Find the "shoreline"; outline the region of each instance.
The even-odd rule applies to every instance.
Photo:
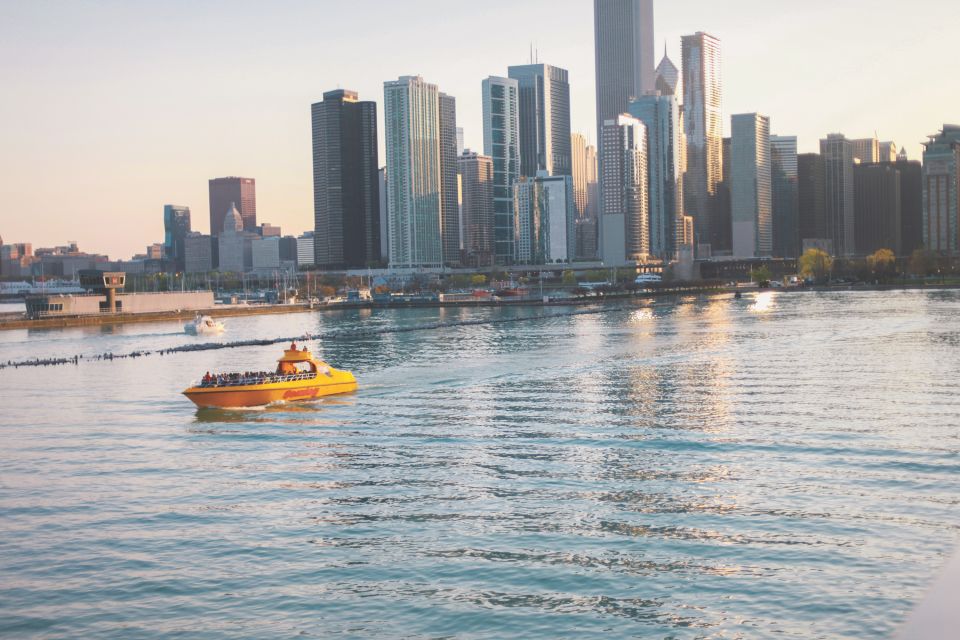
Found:
[[[731,293],[750,291],[775,291],[781,293],[860,291],[945,290],[960,290],[960,284],[897,284],[887,285],[825,287],[777,288],[761,289],[754,287],[706,286],[702,285],[673,287],[636,293],[625,292],[595,296],[545,301],[538,298],[526,298],[514,300],[438,301],[416,301],[397,303],[365,301],[332,305],[312,305],[306,304],[284,305],[221,306],[197,311],[176,311],[141,314],[128,314],[62,317],[31,320],[24,318],[22,313],[0,314],[0,331],[31,329],[59,329],[92,326],[106,326],[192,320],[197,314],[223,318],[367,309],[459,308],[529,307],[585,306],[625,300],[653,298],[675,295],[713,293]]]

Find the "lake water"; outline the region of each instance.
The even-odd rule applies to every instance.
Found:
[[[0,432],[0,636],[14,638],[672,638],[881,638],[898,626],[960,542],[960,292],[721,295],[665,300],[585,315],[344,339],[313,346],[334,365],[356,371],[362,387],[356,395],[316,404],[234,412],[199,412],[178,392],[207,370],[264,369],[280,355],[280,347],[248,348],[59,367],[0,371],[3,399]],[[269,338],[365,326],[399,328],[462,318],[534,317],[563,309],[349,311],[230,319],[226,339]],[[171,347],[193,341],[170,324],[0,333],[0,361]]]

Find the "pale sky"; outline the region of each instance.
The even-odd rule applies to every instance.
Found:
[[[281,225],[286,234],[299,234],[313,225],[310,107],[327,89],[350,88],[383,106],[383,81],[417,73],[457,98],[458,124],[465,129],[467,146],[482,151],[481,80],[528,61],[531,41],[538,48],[540,61],[570,70],[574,130],[593,138],[595,110],[592,2],[588,0],[404,0],[0,0],[0,234],[6,242],[27,241],[43,247],[78,240],[82,249],[124,259],[163,239],[162,208],[167,203],[191,206],[195,230],[208,232],[208,178],[236,175],[257,179],[258,220]],[[666,41],[672,59],[680,67],[679,37],[702,29],[722,39],[725,116],[756,110],[770,116],[775,134],[800,136],[800,151],[816,151],[820,136],[838,131],[853,137],[879,136],[906,145],[911,158],[918,158],[925,136],[960,118],[957,48],[958,0],[810,0],[786,3],[774,0],[656,0],[658,57]]]

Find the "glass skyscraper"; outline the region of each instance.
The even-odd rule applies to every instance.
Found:
[[[929,137],[923,156],[923,238],[927,249],[944,255],[957,256],[960,252],[960,126],[945,125],[940,133]]]
[[[572,175],[570,89],[567,71],[544,63],[509,67],[508,76],[518,81],[519,101],[519,120],[521,175],[535,178],[542,170],[551,175]]]
[[[173,262],[177,272],[183,272],[186,267],[186,239],[191,231],[191,216],[189,207],[183,207],[171,205],[164,205],[164,227],[165,231],[164,248],[164,257]]]
[[[647,260],[650,254],[648,173],[647,130],[641,121],[629,115],[621,115],[616,119],[607,121],[602,129],[601,202],[601,244],[603,261],[611,266],[621,265],[631,261],[642,262]]]
[[[494,171],[493,198],[494,255],[498,265],[509,265],[514,263],[515,242],[514,205],[513,185],[520,179],[519,84],[514,78],[490,77],[482,82],[483,110],[484,154],[492,158]]]
[[[628,113],[645,124],[647,133],[647,160],[649,168],[649,194],[650,254],[666,261],[673,259],[682,241],[684,205],[683,200],[683,178],[681,153],[683,148],[679,106],[675,96],[653,92],[630,102]]]
[[[770,136],[773,200],[773,252],[775,257],[786,258],[797,258],[800,254],[799,205],[798,194],[798,141],[796,136]]]

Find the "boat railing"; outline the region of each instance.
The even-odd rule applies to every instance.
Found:
[[[317,378],[317,373],[302,373],[304,374],[286,375],[273,375],[241,378],[234,380],[219,381],[215,380],[207,382],[201,381],[194,386],[204,388],[224,388],[248,386],[313,380]]]

